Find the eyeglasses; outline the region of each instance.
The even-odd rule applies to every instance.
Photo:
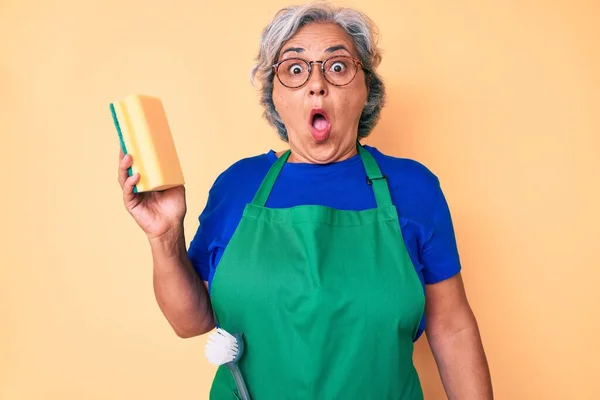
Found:
[[[298,88],[304,85],[310,78],[313,69],[312,65],[316,63],[321,64],[321,71],[326,81],[335,86],[345,86],[352,82],[356,75],[359,67],[363,67],[361,61],[352,57],[346,56],[335,56],[322,61],[309,61],[299,58],[289,58],[273,65],[272,67],[278,79],[283,86],[290,88]]]

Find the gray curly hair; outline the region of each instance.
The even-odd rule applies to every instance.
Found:
[[[274,75],[272,66],[277,60],[282,47],[300,28],[309,23],[336,23],[349,35],[354,44],[363,67],[368,93],[367,101],[360,117],[358,128],[358,139],[364,138],[368,136],[378,121],[385,99],[385,87],[382,79],[375,71],[381,60],[381,51],[377,48],[378,31],[371,19],[361,12],[348,8],[334,6],[326,2],[313,2],[305,5],[285,7],[278,12],[270,23],[266,26],[261,35],[260,46],[255,65],[251,71],[251,82],[257,77],[261,84],[261,94],[260,103],[265,107],[264,116],[270,124],[276,128],[281,140],[288,142],[287,131],[283,122],[276,110],[273,100]]]

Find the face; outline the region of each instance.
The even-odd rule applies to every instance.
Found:
[[[307,83],[297,89],[284,86],[276,77],[274,81],[273,98],[274,104],[286,127],[291,151],[289,162],[303,162],[323,164],[344,160],[356,154],[356,144],[359,119],[367,98],[367,90],[364,74],[360,66],[352,82],[345,86],[336,86],[327,81],[321,72],[321,64],[314,62],[312,73]],[[340,26],[333,24],[321,24],[313,23],[304,26],[289,40],[285,43],[280,52],[278,62],[291,58],[301,58],[307,61],[322,61],[333,56],[344,55],[359,58],[351,40]],[[279,73],[298,74],[306,67],[297,64]],[[326,67],[333,72],[342,71],[343,64],[335,63]]]

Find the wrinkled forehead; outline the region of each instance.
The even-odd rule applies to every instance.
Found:
[[[311,23],[300,28],[288,41],[284,43],[279,52],[278,60],[290,57],[299,57],[313,59],[321,59],[330,55],[349,55],[357,58],[357,56],[354,44],[349,35],[338,24]]]

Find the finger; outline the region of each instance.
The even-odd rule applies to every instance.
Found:
[[[135,196],[135,193],[133,192],[133,188],[139,181],[139,177],[140,177],[139,173],[136,173],[129,177],[124,181],[123,188],[123,199],[125,203],[126,204],[127,204],[134,200]]]
[[[121,164],[123,160],[124,156],[124,155],[123,151],[121,147],[119,147],[119,160],[118,171],[117,175],[118,181],[122,189],[123,185],[123,183],[121,180],[121,168],[122,170]]]
[[[132,156],[128,154],[129,155],[124,155],[124,157],[120,160],[119,164],[118,175],[118,181],[121,187],[123,188],[123,186],[126,180],[129,176],[128,171],[129,167],[131,167],[132,163]]]

